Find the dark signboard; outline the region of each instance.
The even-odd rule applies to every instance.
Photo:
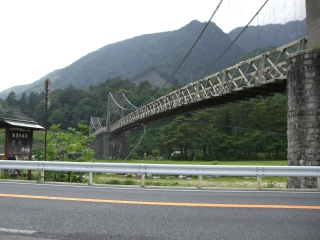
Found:
[[[8,133],[9,133],[8,138],[8,154],[10,155],[19,154],[23,154],[27,155],[30,154],[31,149],[32,137],[31,131],[25,131],[13,130],[9,130]]]

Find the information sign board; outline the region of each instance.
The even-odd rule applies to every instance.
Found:
[[[20,154],[24,154],[26,155],[30,154],[31,149],[32,137],[31,131],[11,130],[9,130],[8,133],[9,133],[8,138],[8,155]]]

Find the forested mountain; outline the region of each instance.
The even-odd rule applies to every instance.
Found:
[[[239,38],[236,43],[246,54],[258,48],[263,48],[271,46],[281,46],[296,40],[303,37],[307,36],[306,25],[306,19],[302,21],[293,21],[289,22],[284,25],[280,24],[270,24],[262,26],[249,26],[243,33]],[[228,35],[231,40],[234,40],[242,30],[243,26],[235,29],[228,33]]]
[[[65,68],[56,70],[50,73],[31,84],[11,88],[0,93],[0,98],[5,99],[13,90],[18,98],[24,92],[28,95],[32,92],[43,92],[44,79],[49,78],[52,82],[52,89],[64,89],[71,85],[76,88],[83,89],[87,88],[91,85],[96,85],[103,82],[108,79],[119,77],[129,80],[134,83],[138,83],[144,80],[149,80],[153,86],[161,86],[171,75],[178,66],[196,40],[206,23],[201,23],[197,21],[192,21],[187,25],[179,29],[174,31],[143,35],[105,46],[81,58]],[[306,25],[305,21],[289,22],[284,25],[270,25],[254,27],[249,27],[244,34],[211,69],[207,73],[206,71],[229,45],[236,36],[241,31],[241,27],[236,29],[227,34],[223,32],[220,28],[211,22],[192,52],[180,69],[174,76],[171,82],[177,82],[181,85],[196,80],[203,74],[207,75],[213,73],[233,64],[244,54],[256,48],[262,48],[266,46],[278,46],[305,36],[306,34]]]

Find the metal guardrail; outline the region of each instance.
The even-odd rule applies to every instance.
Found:
[[[190,175],[199,176],[198,187],[201,187],[202,176],[256,176],[258,180],[258,189],[261,189],[261,177],[266,176],[300,177],[318,177],[318,191],[320,186],[320,167],[316,166],[227,166],[205,165],[185,165],[163,164],[137,164],[115,163],[103,163],[81,162],[66,162],[44,161],[22,161],[0,160],[0,169],[18,169],[48,171],[82,172],[89,172],[89,184],[92,185],[92,172],[98,173],[134,173],[142,175],[141,182],[141,186],[145,185],[144,178],[145,174],[183,175]]]

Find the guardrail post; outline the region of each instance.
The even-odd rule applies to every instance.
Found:
[[[320,192],[320,177],[317,177],[317,190],[319,190]]]
[[[198,175],[198,188],[202,188],[202,175]]]
[[[261,190],[261,176],[257,176],[257,190]]]
[[[44,170],[41,170],[41,172],[40,179],[41,177],[40,182],[44,182],[44,178],[45,172]]]
[[[141,187],[145,187],[145,174],[141,174]]]
[[[89,180],[88,185],[92,185],[92,172],[89,172]]]

